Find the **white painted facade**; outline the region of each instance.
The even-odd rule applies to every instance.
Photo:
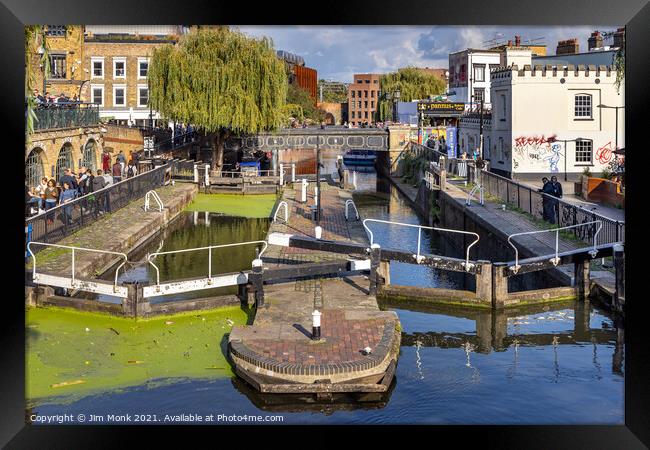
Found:
[[[468,104],[468,110],[470,102],[477,102],[482,92],[484,96],[484,106],[489,109],[491,101],[490,92],[490,69],[500,66],[501,60],[500,52],[492,50],[482,50],[468,49],[461,52],[453,53],[449,55],[449,91],[454,93],[447,98],[452,102],[463,102]],[[474,94],[475,98],[471,98]]]
[[[491,161],[492,170],[517,178],[537,177],[543,175],[568,173],[568,179],[577,179],[587,167],[596,176],[617,156],[612,153],[618,140],[618,148],[625,148],[624,124],[626,119],[624,109],[600,108],[597,105],[624,106],[625,87],[623,82],[618,93],[615,86],[616,72],[612,66],[567,66],[549,66],[543,69],[539,65],[533,71],[529,64],[520,70],[516,67],[497,69],[491,73],[491,98],[493,102],[490,127],[484,130],[484,153]],[[468,122],[466,128],[466,140],[473,131]],[[579,142],[562,142],[562,140],[574,141],[579,138]],[[616,114],[618,114],[618,131],[616,127]]]

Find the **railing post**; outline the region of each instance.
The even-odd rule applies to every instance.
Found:
[[[210,183],[209,178],[209,172],[210,166],[211,165],[207,164],[205,166],[205,183],[204,183],[206,187],[209,186]]]
[[[301,188],[301,202],[304,203],[307,201],[307,186],[308,184],[306,179],[304,178],[302,179]]]
[[[256,309],[265,306],[264,300],[263,281],[262,277],[263,275],[263,263],[261,259],[258,258],[252,261],[252,272],[249,277],[249,279],[253,285]]]
[[[293,184],[296,180],[295,175],[295,163],[291,163],[291,180]]]
[[[369,290],[369,296],[376,297],[378,289],[378,285],[380,284],[378,271],[381,259],[381,249],[379,244],[375,243],[371,245],[370,260]]]
[[[194,164],[194,182],[196,183],[200,182],[199,181],[198,165]]]

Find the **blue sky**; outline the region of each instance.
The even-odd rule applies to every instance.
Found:
[[[558,40],[578,38],[581,52],[587,52],[587,40],[593,30],[606,31],[615,30],[617,26],[580,25],[556,27],[546,26],[359,26],[241,26],[235,27],[248,35],[257,37],[266,36],[272,38],[276,50],[285,50],[303,57],[307,66],[317,69],[319,78],[351,82],[354,73],[386,73],[410,65],[421,67],[444,68],[448,67],[448,54],[467,48],[486,48],[485,41],[496,38],[500,41],[513,40],[516,34],[521,35],[523,41],[544,37],[536,43],[547,44],[547,54],[554,55]],[[612,43],[606,40],[605,45]]]

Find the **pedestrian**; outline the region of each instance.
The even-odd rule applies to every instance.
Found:
[[[70,185],[70,187],[76,190],[78,189],[78,184],[76,178],[72,174],[71,168],[65,168],[64,173],[65,174],[61,176],[59,180],[59,183],[62,187],[65,181],[66,182]]]
[[[553,218],[557,217],[559,222],[559,199],[563,197],[562,186],[558,181],[556,176],[552,176],[549,184],[551,185],[551,194],[554,198],[552,199],[553,211]]]
[[[47,177],[43,177],[41,180],[40,184],[34,190],[35,193],[41,198],[40,207],[41,209],[45,209],[45,200],[44,198],[46,189],[48,184],[48,180]]]
[[[103,175],[103,177],[105,181],[105,186],[109,186],[114,184],[114,180],[112,174],[111,176],[111,172],[104,172]]]
[[[71,184],[66,180],[62,185],[63,189],[60,198],[60,204],[65,205],[63,208],[64,216],[64,220],[67,225],[70,225],[72,220],[72,210],[73,206],[67,204],[73,201],[77,196],[77,190],[73,188]]]
[[[86,172],[87,172],[87,168],[85,166],[81,166],[79,170],[79,172],[76,177],[76,179],[78,187],[78,191],[79,195],[85,195],[86,191],[86,181],[88,176]]]
[[[121,181],[122,179],[122,164],[118,161],[116,161],[112,167],[113,183],[117,183]]]
[[[41,200],[40,196],[34,193],[32,188],[29,188],[25,183],[26,197],[26,215],[30,215],[38,213],[39,207]],[[36,212],[33,211],[33,208],[36,208]]]
[[[127,172],[126,174],[127,178],[131,178],[137,175],[137,168],[134,161],[132,160],[131,160],[128,167]]]
[[[102,154],[102,169],[104,173],[110,170],[111,162],[111,157],[107,150],[104,150]]]
[[[555,223],[555,214],[553,201],[552,194],[552,187],[547,177],[542,177],[543,187],[538,191],[542,193],[542,207],[543,217],[547,222],[551,223]]]
[[[54,179],[50,179],[47,183],[47,186],[45,190],[45,212],[57,206],[58,201],[59,193]],[[54,221],[49,216],[47,220],[50,225]]]
[[[120,164],[121,168],[120,173],[124,173],[124,172],[126,165],[126,157],[122,149],[120,151],[116,158],[117,162]]]

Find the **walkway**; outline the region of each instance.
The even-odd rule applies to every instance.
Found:
[[[380,311],[375,298],[367,296],[368,278],[363,276],[352,276],[343,278],[321,279],[269,285],[265,286],[265,306],[258,309],[253,326],[234,327],[229,338],[231,356],[240,374],[256,377],[258,382],[272,384],[294,383],[311,384],[318,380],[328,380],[335,383],[363,380],[372,389],[382,389],[378,384],[392,361],[397,359],[400,335],[396,328],[399,324],[396,313],[389,311]],[[360,221],[345,222],[344,205],[350,194],[333,185],[322,182],[322,238],[328,240],[351,241],[369,244]],[[314,183],[311,183],[307,205],[294,201],[301,192],[290,188],[284,189],[283,200],[288,203],[290,211],[288,224],[277,222],[271,225],[269,232],[280,232],[314,237],[314,223],[310,219],[309,205],[314,204],[313,191]],[[341,260],[343,255],[270,245],[263,257],[265,268],[285,267],[309,261]],[[313,308],[321,311],[321,341],[311,340]],[[368,346],[373,351],[366,356],[362,350]],[[283,217],[283,210],[277,217]]]

